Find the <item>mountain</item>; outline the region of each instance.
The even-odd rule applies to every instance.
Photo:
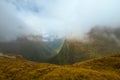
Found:
[[[58,55],[57,55],[51,59],[51,63],[60,64],[73,64],[73,63],[86,60],[97,57],[98,56],[99,56],[96,52],[95,54],[95,50],[87,44],[73,40],[65,40],[64,44]]]
[[[72,65],[62,66],[56,65],[45,63],[39,63],[25,60],[25,59],[16,56],[16,58],[6,57],[2,55],[0,55],[0,80],[33,80],[120,80],[120,55],[119,53],[117,54],[113,54],[115,55],[99,58],[93,59],[83,62],[79,62]]]
[[[120,39],[119,34],[120,28],[111,29],[109,28],[102,28],[96,27],[92,29],[88,32],[87,37],[87,38],[83,40],[85,41],[80,41],[79,39],[79,41],[75,39],[66,39],[64,42],[63,46],[58,55],[57,55],[50,60],[51,63],[60,64],[72,64],[77,62],[86,60],[91,59],[98,57],[109,55],[113,53],[119,53],[120,51]]]
[[[46,42],[42,41],[42,38],[39,36],[23,36],[25,37],[20,37],[15,40],[14,40],[7,42],[0,42],[0,52],[7,53],[11,54],[12,53],[20,54],[21,55],[25,58],[32,61],[45,62],[56,54],[55,51],[54,51],[50,48]]]

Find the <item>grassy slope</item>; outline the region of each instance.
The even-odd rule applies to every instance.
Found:
[[[18,58],[16,59],[0,58],[0,80],[120,80],[120,54],[116,54],[118,55],[114,55],[106,57],[90,60],[83,62],[77,63],[72,65],[62,66],[55,65],[46,63],[39,63],[28,61],[27,61],[23,59]]]
[[[61,50],[58,55],[57,55],[51,59],[51,62],[57,64],[71,64],[82,61],[97,57],[101,56],[97,53],[96,52],[96,48],[90,45],[80,42],[68,40],[67,42],[67,39],[64,43],[64,44]]]
[[[58,64],[64,64],[62,65],[67,64],[73,64],[77,62],[83,61],[96,58],[103,56],[105,56],[109,55],[113,53],[117,53],[120,52],[120,48],[119,50],[120,47],[116,44],[108,41],[102,40],[100,42],[94,41],[96,42],[80,42],[73,40],[65,40],[64,44],[61,50],[58,55],[57,55],[51,59],[51,63]]]

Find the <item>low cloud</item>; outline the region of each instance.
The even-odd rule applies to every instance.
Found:
[[[58,35],[60,36],[77,35],[81,36],[88,31],[93,27],[97,25],[104,26],[112,26],[114,27],[120,25],[119,23],[120,19],[120,1],[118,0],[99,0],[101,1],[95,0],[1,0],[0,3],[0,36],[5,36],[8,38],[13,36],[14,35],[18,35],[24,33],[42,34],[47,33]]]

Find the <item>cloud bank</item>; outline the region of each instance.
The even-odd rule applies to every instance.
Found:
[[[14,35],[15,34],[16,36],[16,33],[21,32],[18,34],[25,32],[29,32],[35,34],[52,34],[62,36],[74,35],[81,36],[94,26],[98,25],[107,26],[119,26],[120,16],[120,1],[118,0],[75,0],[1,0],[0,3],[0,31],[4,31],[0,33],[2,34],[1,35],[5,33],[10,33]],[[22,31],[18,31],[21,30],[22,28]]]

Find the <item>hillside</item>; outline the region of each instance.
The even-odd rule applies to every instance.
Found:
[[[104,56],[109,55],[113,53],[119,53],[120,51],[120,44],[119,46],[120,42],[119,31],[120,29],[119,28],[115,29],[105,28],[100,28],[96,27],[92,29],[88,32],[87,36],[88,37],[83,40],[85,41],[80,40],[78,41],[75,39],[67,39],[65,40],[62,48],[59,53],[59,54],[52,58],[50,62],[52,63],[59,64],[72,64],[77,62],[84,61],[86,60],[95,58]]]
[[[119,47],[115,46],[117,45],[110,46],[112,44],[105,44],[104,45],[104,46],[99,44],[98,42],[98,44],[92,43],[88,43],[80,42],[72,40],[66,40],[64,43],[64,44],[61,50],[58,55],[57,55],[51,59],[51,63],[58,64],[72,64],[78,62],[87,60],[103,56],[109,55],[113,53],[119,52],[119,50],[120,52]],[[107,46],[108,45],[109,45],[109,47]]]
[[[7,42],[0,42],[0,52],[7,53],[15,53],[21,55],[26,59],[33,61],[45,62],[46,61],[50,58],[54,56],[55,55],[55,51],[52,50],[48,45],[48,44],[41,40],[41,37],[37,36],[26,36],[24,37],[25,36],[18,38],[15,40],[14,40]]]
[[[117,55],[114,55],[106,57],[90,60],[83,62],[78,63],[71,65],[65,66],[61,66],[45,63],[38,63],[25,60],[19,57],[18,57],[15,59],[4,57],[0,57],[0,80],[120,80],[120,54],[115,54]]]
[[[51,61],[52,63],[59,64],[72,64],[76,62],[87,60],[95,57],[99,55],[93,52],[94,51],[91,46],[90,48],[89,45],[85,44],[81,42],[74,41],[70,40],[65,40],[65,41],[61,50],[58,55],[57,55],[54,57],[53,58]]]

